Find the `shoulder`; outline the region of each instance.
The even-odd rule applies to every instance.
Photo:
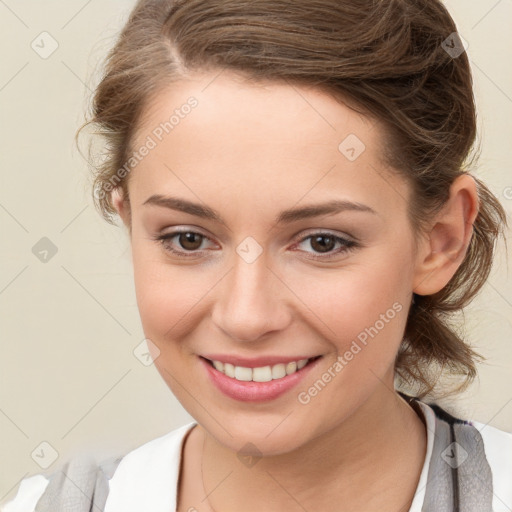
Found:
[[[432,472],[435,476],[448,471],[455,475],[458,480],[461,491],[476,503],[480,499],[480,510],[488,510],[484,505],[484,497],[489,505],[492,501],[492,510],[496,512],[512,510],[512,433],[507,432],[477,421],[461,419],[449,413],[437,404],[421,404],[426,407],[432,412],[435,419],[435,429],[433,457],[430,463]],[[475,489],[480,489],[478,494]]]
[[[197,423],[193,422],[176,429],[163,436],[148,442],[129,453],[124,457],[109,483],[110,489],[108,500],[109,510],[114,511],[165,510],[176,510],[176,486],[179,475],[183,442],[187,435]]]
[[[454,425],[457,430],[471,432],[476,436],[477,440],[482,442],[486,455],[490,456],[492,462],[497,469],[500,465],[499,463],[505,463],[505,468],[512,470],[512,466],[507,464],[512,464],[512,433],[508,432],[474,420],[464,420],[449,413],[437,404],[423,404],[430,408],[435,414],[437,421],[442,421],[450,425]]]
[[[149,466],[155,460],[162,459],[164,453],[175,451],[181,446],[182,439],[195,423],[191,423],[145,443],[126,454],[98,461],[92,457],[85,455],[76,456],[52,473],[46,474],[37,474],[23,479],[18,486],[17,493],[13,499],[0,507],[0,512],[88,512],[94,508],[102,511],[109,493],[111,481],[116,473],[119,478],[115,481],[122,481],[128,467],[131,478],[136,478],[147,471]]]
[[[499,506],[501,507],[506,504],[506,510],[512,510],[512,433],[507,432],[483,423],[472,421],[471,424],[478,432],[482,439],[486,458],[492,471],[493,488],[495,496],[502,502]],[[495,510],[499,510],[496,503]]]
[[[15,498],[1,507],[1,512],[39,512],[67,510],[77,512],[90,509],[92,503],[100,503],[106,499],[108,488],[108,480],[123,457],[110,458],[99,462],[87,455],[79,455],[71,459],[54,472],[47,474],[39,474],[23,479],[19,485]]]
[[[16,497],[0,508],[1,512],[31,512],[35,510],[35,507],[38,501],[46,489],[49,482],[49,477],[46,477],[40,474],[23,479],[18,487]]]

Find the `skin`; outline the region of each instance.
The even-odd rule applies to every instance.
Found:
[[[138,149],[155,128],[193,95],[199,102],[129,174],[129,203],[117,189],[112,201],[130,232],[137,301],[145,334],[152,342],[156,368],[177,398],[198,423],[184,442],[177,510],[260,512],[318,510],[408,511],[416,489],[426,451],[426,428],[417,414],[393,391],[394,361],[402,338],[413,293],[432,294],[446,285],[464,259],[478,208],[476,185],[470,176],[459,177],[450,188],[450,198],[425,235],[415,234],[406,215],[410,192],[407,183],[383,164],[381,154],[383,127],[319,90],[276,83],[250,83],[230,72],[195,73],[159,92],[147,106],[132,142]],[[251,357],[262,355],[323,355],[319,363],[296,388],[273,400],[261,403],[240,402],[225,396],[211,384],[197,356],[213,352]],[[395,303],[402,308],[307,405],[298,402],[298,392],[308,390],[366,328],[374,325]],[[344,199],[370,206],[376,213],[349,211],[277,225],[274,220],[281,210],[332,200]],[[171,195],[215,208],[227,224],[143,202],[153,194]],[[323,254],[308,236],[323,231],[359,242],[359,246],[322,261],[313,258]],[[196,246],[194,257],[186,259],[173,255],[154,237],[183,227],[208,237],[183,247],[178,236],[167,245],[184,252]],[[350,134],[355,134],[367,147],[355,161],[349,161],[337,147]],[[238,255],[235,249],[250,235],[264,251],[250,264]],[[242,463],[236,453],[250,441],[263,456],[250,468]],[[343,245],[328,245],[328,254],[336,253]]]

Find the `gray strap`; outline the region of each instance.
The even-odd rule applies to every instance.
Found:
[[[58,471],[49,476],[49,482],[43,494],[36,505],[35,512],[103,512],[109,488],[108,481],[112,476],[122,457],[111,459],[99,465],[92,457],[80,456],[70,460]]]
[[[104,509],[109,490],[109,484],[108,482],[112,477],[123,456],[113,459],[101,464],[98,469],[96,483],[94,491],[92,507],[91,508],[91,512],[104,512]]]
[[[468,455],[466,460],[462,461],[458,469],[459,479],[460,509],[461,512],[465,511],[492,512],[493,488],[492,473],[485,454],[483,439],[479,431],[471,425],[455,424],[454,426],[456,441],[464,448]],[[461,454],[465,457],[465,453]]]
[[[492,512],[492,498],[493,494],[492,473],[485,455],[482,437],[478,430],[471,425],[456,421],[452,422],[453,428],[453,435],[450,428],[450,422],[446,421],[438,416],[436,410],[436,428],[432,454],[429,469],[424,503],[421,512]]]

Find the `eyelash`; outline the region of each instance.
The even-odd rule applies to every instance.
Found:
[[[360,246],[360,244],[354,241],[337,236],[329,232],[318,231],[310,234],[300,239],[295,245],[299,244],[315,237],[316,236],[324,236],[333,238],[335,242],[342,244],[343,247],[334,252],[326,253],[323,255],[311,256],[311,259],[325,261],[333,258],[343,253],[351,252]],[[198,235],[204,239],[209,239],[205,235],[191,230],[185,230],[181,231],[176,231],[156,236],[153,239],[161,244],[165,250],[181,258],[190,258],[196,256],[199,251],[179,251],[172,248],[168,245],[169,241],[181,234],[185,234],[190,233]]]

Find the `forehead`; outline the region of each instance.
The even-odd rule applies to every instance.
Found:
[[[276,145],[285,142],[296,144],[308,139],[312,143],[335,144],[347,128],[365,138],[368,145],[375,146],[381,139],[379,130],[372,130],[377,121],[350,108],[343,102],[319,88],[284,82],[259,81],[231,72],[192,73],[188,78],[170,84],[150,97],[140,119],[135,137],[139,139],[157,127],[158,123],[168,121],[175,113],[171,133],[176,136],[178,124],[200,129],[203,133],[207,128],[221,129],[235,136],[250,133],[255,143],[261,140],[268,145],[273,135],[279,135]],[[190,110],[186,105],[192,97],[196,100],[197,106]],[[244,133],[238,132],[241,127],[245,129]],[[187,117],[187,123],[180,122]]]
[[[254,83],[228,72],[191,75],[189,79],[176,82],[159,91],[145,109],[132,144],[132,150],[136,151],[150,140],[152,148],[131,173],[130,193],[142,201],[151,194],[175,191],[177,187],[190,197],[191,191],[209,195],[214,189],[218,198],[233,199],[233,194],[248,198],[260,195],[280,201],[298,202],[303,196],[307,200],[332,199],[341,193],[378,209],[380,204],[390,200],[398,207],[397,197],[404,199],[408,194],[406,184],[384,165],[382,154],[383,127],[374,120],[358,113],[320,89],[283,83],[265,82]]]

